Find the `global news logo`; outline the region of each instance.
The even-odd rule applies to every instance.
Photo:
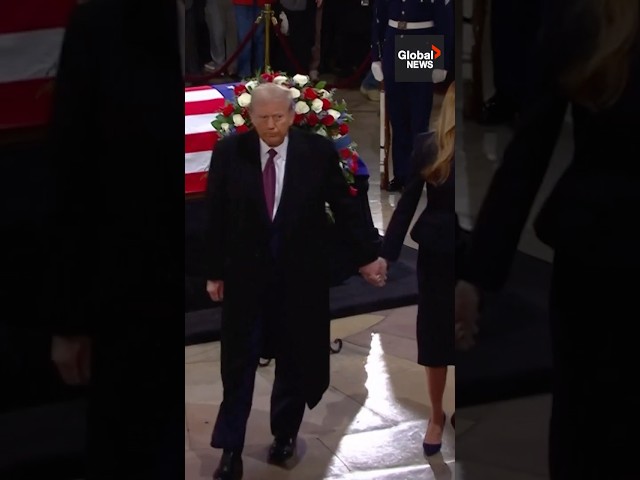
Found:
[[[399,35],[395,37],[394,56],[395,80],[399,82],[433,82],[433,70],[446,70],[445,63],[445,57],[447,54],[444,47],[444,36],[440,35]]]
[[[438,47],[432,44],[430,50],[426,51],[416,50],[418,51],[404,50],[398,50],[398,59],[406,62],[406,68],[411,70],[420,69],[427,69],[432,70],[435,66],[435,60],[441,56],[442,52]]]

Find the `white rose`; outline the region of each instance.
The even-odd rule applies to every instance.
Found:
[[[306,75],[298,74],[293,77],[293,79],[294,83],[301,87],[305,86],[309,81],[309,77]]]
[[[329,114],[336,120],[341,117],[341,113],[333,109],[329,109],[328,111],[328,115]]]
[[[222,123],[220,126],[223,132],[228,132],[230,128],[230,127],[229,123]]]
[[[327,99],[331,97],[331,93],[325,89],[319,89],[318,92],[323,99]]]
[[[324,137],[327,137],[328,135],[325,127],[322,127],[318,129],[316,133]]]
[[[251,102],[251,96],[249,93],[245,92],[238,97],[238,104],[242,107],[247,107]]]
[[[280,85],[287,82],[288,80],[288,78],[286,76],[280,75],[278,76],[277,76],[273,79],[273,83]]]
[[[291,95],[293,99],[296,99],[300,97],[301,93],[297,88],[291,87],[289,90]]]
[[[309,113],[310,109],[307,103],[302,101],[298,101],[295,106],[295,113],[298,114],[304,114]]]
[[[322,111],[323,107],[323,103],[321,99],[314,99],[312,102],[311,109],[316,113],[318,113]]]
[[[255,88],[258,84],[258,82],[254,80],[251,80],[245,84],[246,89],[249,91],[250,91]]]
[[[242,115],[240,114],[234,114],[232,118],[235,126],[237,127],[245,124],[245,121]]]

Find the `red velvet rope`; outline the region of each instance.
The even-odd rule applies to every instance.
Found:
[[[359,86],[360,81],[365,71],[370,67],[371,62],[370,51],[361,63],[357,70],[352,75],[333,84],[327,85],[326,89],[341,88],[345,89]],[[308,74],[308,68],[303,68],[295,57],[294,57],[285,35],[281,31],[280,24],[276,24],[274,30],[279,41],[282,46],[286,56],[296,69],[297,73]]]
[[[203,84],[215,78],[219,78],[225,74],[228,67],[234,62],[241,52],[247,45],[257,30],[261,22],[257,20],[255,21],[250,31],[247,33],[238,47],[222,66],[213,72],[201,75],[185,75],[185,80],[193,84]]]
[[[205,84],[212,79],[221,77],[225,74],[227,69],[237,58],[241,52],[247,45],[257,30],[262,20],[258,19],[254,23],[250,31],[247,33],[238,47],[222,66],[215,71],[207,74],[199,75],[185,75],[185,81],[194,84]],[[357,87],[364,73],[369,67],[371,63],[370,53],[368,53],[358,68],[352,75],[333,84],[327,85],[326,89],[340,88],[344,89]],[[288,59],[293,65],[297,73],[304,74],[309,74],[308,68],[303,68],[298,60],[294,57],[285,35],[282,32],[279,23],[275,22],[274,26],[274,30],[279,41]]]

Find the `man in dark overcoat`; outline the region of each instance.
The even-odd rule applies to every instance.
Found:
[[[275,359],[276,369],[271,401],[271,428],[274,440],[269,452],[269,463],[282,465],[295,455],[296,440],[306,406],[313,408],[318,404],[329,385],[329,263],[327,248],[328,219],[325,204],[329,204],[335,220],[348,236],[361,274],[372,284],[382,286],[386,278],[386,268],[369,236],[339,165],[338,154],[332,142],[321,136],[292,128],[296,108],[288,89],[274,84],[263,84],[253,90],[249,110],[254,129],[227,137],[218,142],[212,156],[207,191],[207,289],[213,301],[222,301],[221,368],[224,395],[212,436],[211,447],[223,449],[223,455],[213,479],[238,479],[242,477],[242,454],[248,417],[251,409],[256,369],[261,357]]]

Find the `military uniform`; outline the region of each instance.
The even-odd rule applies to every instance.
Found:
[[[445,40],[443,52],[446,70],[452,73],[454,66],[454,37],[455,33],[454,2],[450,0],[374,0],[372,62],[381,62],[388,105],[387,115],[389,115],[392,131],[393,178],[388,190],[401,190],[408,175],[410,154],[416,135],[428,130],[433,100],[433,82],[395,82],[395,38],[399,35],[443,35]]]

